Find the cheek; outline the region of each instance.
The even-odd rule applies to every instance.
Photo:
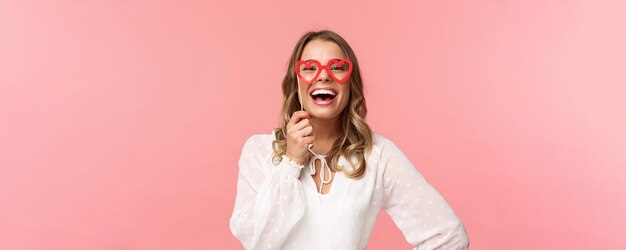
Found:
[[[346,102],[347,104],[350,98],[350,92],[351,91],[347,90],[343,92],[342,93],[341,102],[345,104]]]
[[[346,87],[347,88],[345,88],[342,90],[343,96],[342,98],[346,100],[348,100],[350,96],[351,92],[350,94],[350,89]]]

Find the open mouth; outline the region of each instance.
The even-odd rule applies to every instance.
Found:
[[[336,96],[336,92],[328,90],[314,90],[310,95],[312,99],[313,103],[314,103],[320,106],[324,106],[329,105],[335,100]]]
[[[311,95],[311,96],[314,101],[321,102],[325,102],[329,101],[334,100],[336,96],[335,95],[327,94],[318,94],[316,95]]]

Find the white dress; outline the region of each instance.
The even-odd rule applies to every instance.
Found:
[[[469,238],[463,223],[442,196],[428,183],[402,151],[391,140],[373,132],[374,147],[371,154],[367,158],[366,174],[359,180],[350,178],[337,171],[328,194],[320,194],[311,175],[311,168],[300,165],[284,156],[277,166],[272,161],[272,142],[275,138],[273,131],[268,134],[256,134],[248,138],[243,147],[239,161],[239,169],[236,200],[229,226],[234,237],[239,240],[245,249],[341,249],[345,250],[362,249],[366,247],[380,210],[386,211],[414,250],[437,249],[467,249],[469,245]],[[352,169],[343,156],[339,160],[339,165],[344,165],[347,171]],[[304,164],[314,164],[310,161]]]

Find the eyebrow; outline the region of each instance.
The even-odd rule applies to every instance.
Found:
[[[339,61],[340,60],[344,58],[332,58],[334,59]],[[308,59],[306,60],[304,61],[306,62],[308,62],[314,59]]]

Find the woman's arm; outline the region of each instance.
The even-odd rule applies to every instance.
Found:
[[[384,168],[383,175],[384,197],[382,207],[390,216],[396,225],[402,232],[408,243],[415,246],[414,250],[446,249],[463,250],[469,248],[469,237],[463,224],[446,201],[425,179],[408,158],[391,140],[387,140],[382,152],[381,163]]]
[[[272,164],[265,163],[264,158],[268,152],[262,152],[257,135],[253,135],[248,139],[243,147],[239,161],[239,170],[235,206],[229,224],[231,232],[242,244],[247,249],[278,249],[282,244],[291,230],[304,214],[305,202],[302,184],[298,178],[303,167],[284,157],[278,166]]]

